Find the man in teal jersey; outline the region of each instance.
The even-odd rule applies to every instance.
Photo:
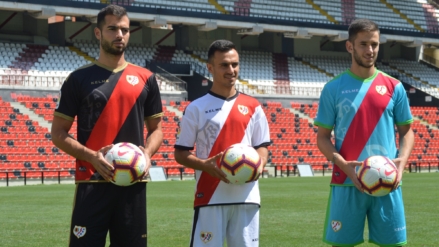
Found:
[[[378,54],[380,32],[376,23],[366,19],[359,19],[352,22],[349,28],[349,38],[346,43],[346,47],[352,58],[351,68],[336,77],[325,85],[320,98],[318,113],[314,124],[318,126],[317,143],[319,149],[334,165],[325,223],[323,241],[334,246],[353,246],[362,243],[366,216],[368,221],[369,231],[369,242],[382,246],[401,246],[406,244],[406,227],[402,194],[400,184],[404,170],[414,144],[414,135],[410,125],[413,121],[404,87],[399,81],[378,70],[374,66]],[[391,193],[382,197],[373,197],[364,193],[361,185],[356,175],[356,170],[363,160],[372,155],[379,155],[386,156],[393,160],[398,169],[396,185]],[[396,126],[399,137],[399,149],[397,149],[394,130]],[[335,136],[335,145],[331,141],[331,133],[333,129]]]

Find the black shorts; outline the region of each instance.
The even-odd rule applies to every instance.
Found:
[[[146,183],[139,182],[133,185],[125,187],[115,185],[111,183],[79,183],[76,187],[70,233],[70,247],[104,247],[107,233],[109,232],[111,245],[113,247],[145,247],[147,243],[146,214]]]

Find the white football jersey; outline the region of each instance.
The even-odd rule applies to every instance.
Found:
[[[268,122],[261,106],[256,99],[247,95],[238,92],[235,96],[228,99],[210,92],[189,104],[185,110],[183,117],[180,123],[180,128],[175,147],[178,149],[193,150],[196,144],[196,156],[201,159],[206,159],[215,155],[223,151],[231,145],[237,143],[242,143],[247,144],[256,148],[270,145],[270,139]],[[227,184],[218,179],[211,176],[208,173],[196,170],[196,177],[197,182],[194,207],[210,205],[251,203],[260,205],[260,197],[258,183],[257,181],[248,183],[241,185]]]

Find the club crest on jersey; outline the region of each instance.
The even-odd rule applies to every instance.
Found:
[[[249,113],[249,110],[247,106],[239,105],[237,107],[241,114],[245,115]]]
[[[376,88],[376,90],[379,94],[384,95],[387,91],[387,90],[386,86],[382,85],[377,85]]]
[[[126,78],[127,82],[132,85],[134,86],[139,83],[139,78],[137,76],[131,75],[127,75]]]
[[[73,228],[73,233],[78,239],[82,237],[86,234],[86,227],[78,226],[75,225],[74,230]]]
[[[210,232],[201,232],[200,235],[201,240],[205,243],[207,243],[211,241],[213,237],[213,234]]]
[[[342,227],[342,223],[340,221],[336,221],[334,219],[331,223],[331,226],[334,232],[338,232]]]

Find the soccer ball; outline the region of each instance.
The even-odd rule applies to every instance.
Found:
[[[366,159],[357,171],[357,175],[365,193],[375,197],[383,196],[389,194],[392,190],[395,184],[397,176],[397,169],[395,164],[388,158],[384,156],[371,156]]]
[[[242,184],[253,181],[258,178],[261,172],[262,168],[261,163],[261,159],[259,155],[255,149],[248,145],[239,143],[232,145],[225,150],[220,162],[221,166],[221,170],[226,174],[229,181],[234,184]]]
[[[125,142],[115,144],[105,155],[105,159],[114,166],[114,175],[111,182],[117,185],[122,186],[128,186],[133,184],[137,182],[144,174],[146,164],[146,160],[144,154],[139,147],[131,143]]]

